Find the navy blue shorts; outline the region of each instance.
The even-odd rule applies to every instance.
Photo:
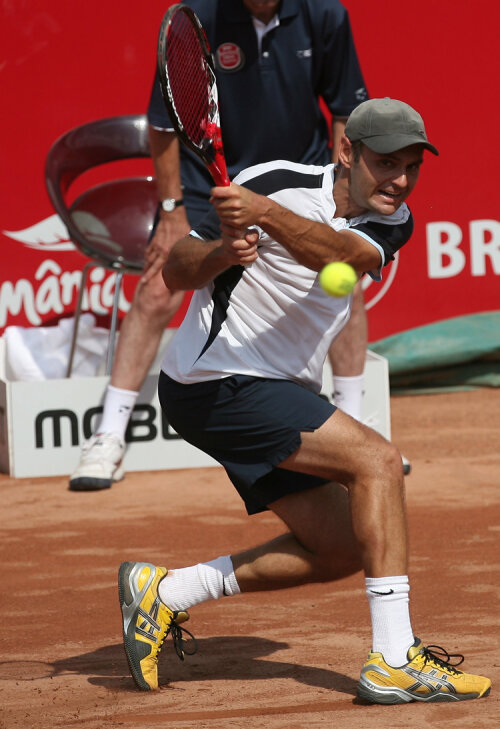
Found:
[[[301,445],[301,432],[312,432],[321,426],[335,411],[336,407],[320,396],[293,382],[240,375],[235,375],[222,379],[186,385],[178,383],[161,371],[158,388],[159,399],[165,416],[169,423],[183,439],[210,455],[223,466],[244,502],[249,515],[264,511],[270,503],[286,495],[312,488],[327,483],[326,479],[276,467]]]

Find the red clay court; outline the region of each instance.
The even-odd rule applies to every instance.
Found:
[[[205,603],[192,610],[189,626],[199,641],[198,653],[180,663],[168,638],[160,655],[160,692],[139,693],[129,675],[121,640],[121,620],[116,587],[117,568],[122,560],[145,560],[176,567],[225,554],[276,535],[283,528],[271,513],[248,517],[221,468],[132,473],[108,492],[69,493],[65,477],[16,480],[2,475],[2,628],[0,676],[0,729],[100,729],[170,727],[177,729],[312,729],[335,726],[339,729],[398,729],[421,726],[443,729],[491,729],[499,725],[498,685],[500,676],[498,603],[500,431],[500,389],[484,389],[466,392],[391,398],[393,440],[413,464],[407,483],[411,546],[412,621],[415,632],[427,643],[436,643],[467,657],[463,669],[492,677],[492,694],[486,699],[450,705],[363,706],[355,700],[355,688],[370,642],[369,613],[361,574],[337,583]]]

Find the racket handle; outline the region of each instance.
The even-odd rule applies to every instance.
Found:
[[[217,150],[215,152],[215,158],[213,162],[207,166],[215,182],[216,186],[230,186],[230,181],[227,170],[224,154]]]

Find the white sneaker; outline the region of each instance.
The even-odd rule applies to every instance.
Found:
[[[411,464],[408,459],[403,456],[402,454],[402,459],[403,469],[404,475],[408,475],[411,471]]]
[[[89,491],[106,489],[111,487],[114,481],[118,481],[124,478],[124,471],[121,465],[125,449],[125,444],[116,434],[98,433],[83,444],[79,465],[69,479],[69,489],[76,491]]]

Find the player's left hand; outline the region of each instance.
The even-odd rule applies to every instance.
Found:
[[[232,258],[232,265],[238,265],[247,266],[254,262],[258,257],[258,252],[257,245],[259,236],[257,231],[253,230],[247,231],[243,234],[239,234],[234,228],[224,229],[223,225],[221,241],[225,252],[228,256]]]

